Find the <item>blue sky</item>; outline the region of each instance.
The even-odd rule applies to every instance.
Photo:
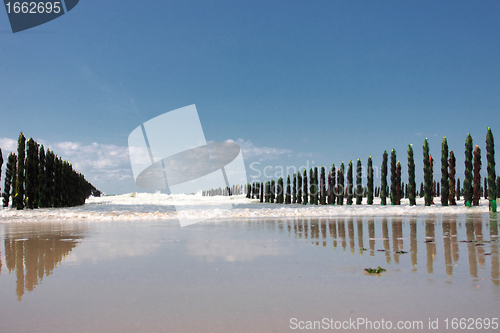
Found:
[[[82,0],[72,11],[53,21],[23,32],[12,34],[5,11],[0,10],[0,147],[6,152],[22,131],[40,142],[44,142],[75,165],[95,185],[108,193],[121,193],[141,190],[134,183],[127,154],[127,136],[140,124],[162,113],[195,103],[208,141],[234,140],[242,145],[247,165],[257,160],[264,166],[317,165],[346,162],[359,158],[365,163],[370,154],[379,166],[383,151],[394,148],[405,167],[407,144],[414,144],[418,181],[422,177],[422,141],[428,136],[433,156],[439,160],[442,136],[447,136],[450,148],[456,152],[459,176],[463,179],[463,149],[466,136],[469,132],[484,151],[486,130],[489,125],[500,143],[500,19],[500,2],[494,1],[175,1]],[[483,176],[487,172],[483,160]],[[249,169],[249,176],[257,174]]]

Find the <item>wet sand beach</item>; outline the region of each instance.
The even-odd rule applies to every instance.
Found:
[[[394,330],[398,322],[424,325],[419,331],[429,331],[429,325],[439,324],[432,331],[450,331],[452,318],[497,319],[500,302],[499,247],[497,217],[488,213],[471,214],[373,217],[318,217],[233,219],[211,220],[182,228],[174,221],[52,221],[24,223],[12,222],[1,224],[0,324],[4,332],[157,332],[285,332],[319,321],[325,329],[325,318],[332,327],[336,321],[370,322],[374,325],[390,321]],[[378,275],[365,274],[364,269],[379,266],[387,270]],[[359,330],[372,331],[366,324],[358,326]]]

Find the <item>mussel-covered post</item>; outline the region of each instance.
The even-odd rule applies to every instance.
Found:
[[[387,151],[384,151],[382,164],[381,169],[381,194],[380,192],[381,200],[381,205],[386,205],[387,193],[387,180],[388,160],[388,156]]]
[[[362,165],[360,159],[358,159],[357,162],[357,167],[356,186],[356,205],[361,205],[362,203],[363,194],[364,190],[362,184]]]
[[[293,182],[292,199],[293,201],[291,202],[296,203],[297,201],[297,176],[295,173],[293,176]]]
[[[466,206],[470,207],[472,203],[472,148],[473,142],[472,137],[468,134],[465,145],[465,177],[463,185],[463,189],[464,203]]]
[[[373,164],[371,156],[370,155],[368,159],[367,170],[367,204],[372,206],[373,202],[374,195],[373,168]]]
[[[321,193],[320,195],[321,205],[326,205],[326,193],[325,174],[325,168],[323,165],[321,168],[320,183]]]
[[[481,150],[477,144],[473,153],[474,157],[474,161],[473,168],[474,173],[473,180],[473,205],[475,206],[479,206],[479,202],[481,195],[481,177],[480,173],[481,169]]]
[[[303,204],[306,205],[307,205],[308,201],[308,184],[307,173],[306,169],[304,169],[303,174]]]
[[[490,128],[488,127],[486,139],[487,161],[488,184],[489,192],[488,190],[489,210],[495,213],[497,210],[496,200],[498,189],[496,181],[495,160],[494,139]]]
[[[297,175],[297,203],[300,204],[302,203],[302,175],[300,171],[301,170],[298,170]]]
[[[330,204],[335,205],[336,199],[336,169],[334,164],[332,164],[331,175],[331,182],[329,186]]]
[[[287,176],[287,180],[286,193],[285,204],[291,204],[291,190],[290,179],[290,175]]]
[[[352,159],[349,163],[347,171],[347,205],[352,205],[353,201],[353,172]]]
[[[443,137],[442,144],[441,168],[441,200],[442,206],[448,206],[449,200],[449,179],[448,150],[448,146],[446,137]]]

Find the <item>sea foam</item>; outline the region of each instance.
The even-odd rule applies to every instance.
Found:
[[[123,221],[146,220],[169,220],[176,221],[181,214],[197,219],[204,219],[217,218],[222,219],[320,217],[351,216],[415,216],[478,213],[488,213],[488,201],[482,198],[480,206],[468,208],[464,206],[463,201],[457,202],[457,206],[441,207],[440,198],[434,198],[435,206],[425,207],[423,198],[417,198],[417,206],[409,206],[409,199],[403,199],[401,205],[397,206],[388,205],[384,206],[380,205],[380,198],[374,198],[374,205],[366,205],[366,197],[361,205],[321,205],[315,206],[311,205],[259,203],[258,199],[247,199],[244,195],[207,197],[199,194],[191,195],[180,194],[170,195],[159,193],[130,193],[121,195],[98,197],[92,197],[87,200],[85,205],[67,208],[47,208],[30,210],[26,209],[22,210],[7,208],[0,209],[0,223],[19,222],[60,221]],[[177,212],[175,206],[183,208],[182,212]],[[232,209],[221,209],[227,206],[232,203]]]

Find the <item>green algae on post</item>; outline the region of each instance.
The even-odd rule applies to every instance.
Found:
[[[365,268],[365,274],[379,274],[386,271],[386,270],[382,268],[379,265],[378,268],[374,269],[370,268]]]

